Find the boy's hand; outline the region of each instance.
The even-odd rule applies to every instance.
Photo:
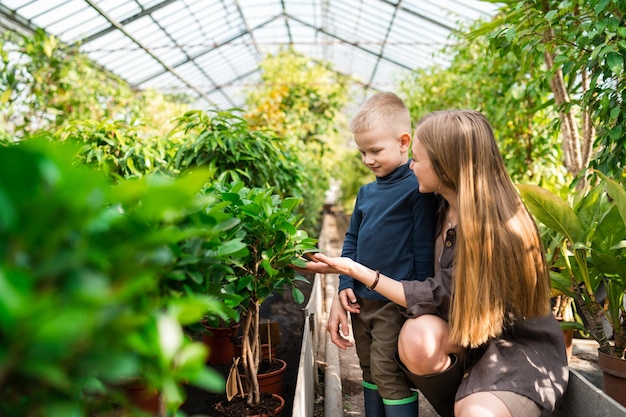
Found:
[[[360,314],[360,306],[357,302],[357,299],[352,288],[347,288],[341,291],[340,291],[338,295],[342,306],[345,310],[353,314]]]
[[[343,350],[347,349],[349,347],[353,346],[353,344],[348,337],[350,333],[349,329],[347,312],[343,308],[338,295],[333,298],[333,301],[330,308],[327,324],[327,330],[330,334],[331,340],[337,347]]]

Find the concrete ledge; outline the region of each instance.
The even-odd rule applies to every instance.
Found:
[[[330,338],[325,335],[324,339],[325,343],[325,357],[326,367],[324,377],[324,416],[343,417],[344,413],[343,402],[343,393],[341,368],[339,348],[333,344]],[[325,301],[326,311],[323,313],[321,326],[322,332],[326,327],[326,322],[328,314],[333,298],[336,293],[336,287],[338,280],[338,275],[332,274],[326,275],[325,291],[326,303]]]
[[[591,416],[596,417],[626,417],[626,409],[591,383],[577,371],[570,368],[570,372],[568,389],[555,410],[552,412],[543,411],[542,417],[587,417]]]

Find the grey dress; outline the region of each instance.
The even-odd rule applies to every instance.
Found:
[[[493,339],[476,349],[469,350],[465,356],[463,380],[456,394],[456,401],[470,394],[483,391],[509,391],[523,395],[531,399],[545,409],[554,410],[558,401],[566,390],[569,373],[563,334],[557,321],[551,316],[533,320],[517,320],[507,327],[501,336]],[[453,229],[448,232],[439,263],[439,268],[434,277],[423,282],[415,281],[402,281],[408,306],[406,313],[409,318],[427,314],[434,314],[447,321],[452,283],[452,269],[454,257],[456,231]]]

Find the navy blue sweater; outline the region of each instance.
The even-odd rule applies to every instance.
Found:
[[[365,185],[360,188],[343,245],[342,256],[348,257],[396,280],[423,280],[433,275],[435,214],[434,194],[423,194],[419,192],[416,179],[408,164],[399,167],[390,174]],[[365,285],[346,275],[340,275],[339,291],[351,287],[357,296],[368,299],[388,300],[374,291],[368,290]]]

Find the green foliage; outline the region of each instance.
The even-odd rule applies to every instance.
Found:
[[[296,198],[289,197],[283,199],[271,189],[261,188],[248,188],[241,181],[228,184],[217,184],[216,189],[218,200],[229,204],[224,209],[239,221],[240,234],[247,247],[247,254],[236,261],[233,266],[234,276],[230,278],[231,292],[241,294],[246,298],[245,304],[256,302],[262,303],[272,292],[279,292],[286,288],[292,288],[295,301],[303,301],[303,295],[295,285],[295,281],[301,280],[292,267],[302,253],[315,249],[316,239],[310,238],[303,230],[299,229],[303,219],[295,211],[300,201]]]
[[[552,260],[552,285],[564,294],[578,301],[580,310],[591,327],[589,331],[593,338],[599,342],[601,351],[622,358],[626,347],[626,324],[623,320],[624,310],[624,294],[626,288],[626,192],[622,184],[603,176],[601,184],[581,191],[566,200],[540,187],[531,185],[518,185],[521,195],[532,214],[546,227],[555,232],[558,237],[558,254]],[[604,316],[613,329],[614,346],[610,345],[601,322],[596,319]],[[595,298],[601,285],[605,287],[607,294],[607,307],[603,308]]]
[[[51,131],[73,120],[124,120],[128,122],[142,116],[152,131],[159,132],[164,121],[175,113],[180,114],[186,106],[151,91],[137,92],[124,81],[99,67],[74,47],[63,45],[58,38],[38,30],[31,36],[23,36],[11,31],[0,32],[0,129],[17,138],[28,136],[39,130]]]
[[[212,192],[208,192],[203,195],[208,202],[204,210],[191,214],[187,219],[187,226],[193,230],[207,231],[201,235],[193,235],[182,241],[172,249],[176,258],[175,267],[166,274],[164,285],[167,295],[176,298],[197,294],[207,294],[223,301],[225,307],[205,316],[204,321],[212,327],[218,327],[220,322],[236,322],[240,321],[239,307],[245,297],[235,292],[230,292],[225,288],[231,281],[235,273],[232,265],[238,263],[240,259],[248,255],[246,243],[242,241],[240,220],[225,210],[229,203],[220,201]],[[189,329],[200,328],[196,325]]]
[[[339,179],[345,174],[341,162],[345,160],[344,132],[347,132],[345,117],[342,112],[348,101],[349,78],[334,71],[330,63],[316,62],[290,48],[285,48],[273,55],[266,56],[260,64],[262,84],[247,91],[248,110],[245,116],[249,121],[253,129],[270,129],[289,143],[293,152],[298,152],[301,183],[300,190],[306,190],[306,197],[303,201],[301,208],[304,218],[303,228],[312,233],[319,224],[319,215],[331,177]],[[290,194],[291,196],[304,197],[303,192]]]
[[[344,173],[351,173],[348,175],[342,175],[340,186],[341,192],[339,198],[341,207],[348,213],[351,213],[354,208],[356,198],[359,188],[369,182],[373,181],[374,179],[370,170],[363,164],[360,153],[356,148],[351,153],[346,155],[345,160],[341,162],[341,165]]]
[[[622,175],[626,159],[626,140],[623,133],[626,129],[625,90],[624,63],[626,55],[626,6],[625,2],[601,0],[562,2],[557,0],[543,1],[533,0],[513,2],[505,7],[501,19],[484,28],[482,33],[491,32],[490,41],[494,51],[501,55],[512,53],[527,67],[548,53],[554,55],[554,69],[550,72],[544,70],[544,78],[549,81],[557,71],[562,71],[566,83],[569,100],[556,110],[568,111],[574,107],[590,111],[597,134],[593,146],[595,151],[590,165],[612,177]]]
[[[317,224],[324,193],[328,185],[328,168],[337,167],[329,158],[322,159],[339,118],[338,109],[347,101],[345,79],[320,65],[313,65],[303,57],[292,61],[294,68],[307,69],[303,80],[292,85],[284,103],[287,118],[251,126],[233,110],[229,112],[187,112],[187,106],[151,91],[135,91],[117,77],[99,68],[73,47],[65,46],[56,38],[39,31],[29,38],[6,30],[0,44],[0,143],[8,144],[39,131],[57,130],[55,136],[61,140],[73,139],[83,143],[79,157],[84,162],[97,167],[115,179],[138,177],[155,172],[177,174],[189,166],[212,166],[216,170],[209,177],[220,175],[230,179],[245,181],[249,186],[273,187],[283,196],[303,197],[305,189],[307,194],[299,209],[305,216],[305,224],[310,231]],[[265,70],[264,80],[271,89],[272,77],[280,77],[277,65],[285,62],[282,55]],[[174,117],[177,124],[173,129],[168,122]],[[331,157],[339,153],[334,148]],[[323,83],[308,82],[315,79]]]
[[[169,162],[176,151],[175,143],[156,136],[147,136],[145,126],[138,121],[130,124],[122,120],[97,122],[90,120],[75,120],[68,123],[54,135],[62,141],[69,140],[78,142],[83,144],[78,154],[80,162],[102,170],[106,174],[116,179],[139,177],[151,173],[167,173]]]
[[[429,112],[452,108],[469,108],[483,112],[489,118],[509,173],[516,182],[527,182],[556,187],[565,183],[558,126],[558,114],[549,104],[550,86],[541,74],[542,58],[532,54],[526,66],[520,57],[510,53],[489,53],[487,37],[474,35],[470,37],[460,34],[452,45],[441,52],[452,59],[448,68],[434,67],[415,71],[414,77],[400,81],[399,88],[415,122]]]
[[[282,196],[291,195],[301,195],[303,174],[300,168],[298,157],[286,141],[270,131],[252,130],[243,118],[235,114],[236,110],[230,111],[206,111],[192,110],[175,119],[176,124],[167,138],[175,138],[181,143],[170,163],[172,170],[182,170],[193,167],[208,167],[225,181],[241,181],[250,187],[274,187]]]
[[[276,131],[278,135],[302,143],[304,148],[322,155],[328,145],[334,148],[334,144],[331,139],[336,131],[335,121],[343,108],[347,103],[348,78],[334,71],[329,64],[316,62],[288,47],[273,55],[267,55],[260,64],[263,84],[248,91],[247,102],[249,109],[247,116],[252,126],[269,128]]]
[[[206,173],[201,171],[172,180],[157,176],[121,182],[114,186],[100,173],[74,164],[76,147],[52,143],[48,138],[24,140],[20,144],[0,148],[0,398],[0,415],[89,416],[108,398],[124,403],[119,385],[128,377],[140,376],[162,393],[170,410],[174,410],[185,400],[182,384],[187,382],[214,391],[223,390],[223,380],[216,372],[205,367],[206,348],[183,337],[182,326],[198,321],[207,313],[219,313],[224,307],[217,299],[195,294],[175,298],[164,295],[162,277],[179,263],[175,249],[181,241],[197,238],[212,240],[222,227],[217,218],[213,228],[199,227],[187,219],[206,209],[208,201],[198,195],[204,184]]]

